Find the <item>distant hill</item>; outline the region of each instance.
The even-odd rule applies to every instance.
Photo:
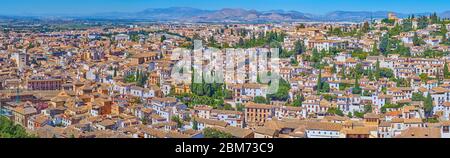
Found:
[[[328,13],[321,18],[318,18],[325,21],[364,21],[373,19],[377,19],[386,18],[388,13],[391,13],[388,11],[378,11],[374,12],[362,11],[336,11]],[[413,14],[398,13],[394,12],[399,18],[405,18]],[[414,13],[415,16],[422,16],[429,15],[432,13]]]
[[[264,11],[264,12],[253,10],[249,10],[237,8],[226,8],[219,10],[204,10],[192,8],[184,7],[173,7],[171,8],[164,8],[146,9],[146,10],[134,13],[122,13],[118,12],[104,13],[96,14],[89,17],[94,18],[101,18],[112,19],[116,18],[121,19],[146,19],[150,20],[173,21],[173,20],[180,21],[203,22],[216,22],[227,21],[248,22],[281,21],[307,21],[312,20],[303,13],[294,11]]]
[[[147,9],[142,11],[130,13],[118,12],[101,13],[92,15],[91,14],[90,18],[95,18],[116,19],[138,19],[159,20],[182,20],[187,18],[189,19],[193,17],[209,13],[213,11],[210,11],[185,7],[173,7],[169,8],[157,8]]]
[[[447,12],[440,13],[439,16],[443,18],[450,18],[450,11],[445,11]]]
[[[236,9],[226,8],[220,10],[194,17],[192,18],[196,21],[236,21],[247,22],[270,21],[306,21],[313,20],[303,14],[299,12],[289,11],[291,12],[279,11],[267,11],[263,12],[254,10]]]
[[[213,13],[213,11],[204,10],[192,8],[184,7],[174,7],[170,8],[165,8],[147,9],[143,11],[139,12],[138,12],[134,15],[138,18],[144,18],[144,19],[148,18],[153,19],[158,19],[165,20],[163,19],[176,20],[176,19],[181,20],[186,18],[190,18],[202,15]]]

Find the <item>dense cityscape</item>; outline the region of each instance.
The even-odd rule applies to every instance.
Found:
[[[383,18],[371,19],[358,22],[290,22],[236,23],[230,22],[192,23],[109,21],[88,20],[84,21],[44,21],[29,19],[0,21],[0,138],[450,138],[450,72],[448,65],[450,58],[450,20],[433,13],[426,15],[410,15],[400,18],[394,13],[387,13]],[[214,74],[223,69],[231,68],[232,74],[224,78],[224,82],[208,82],[205,73],[194,73],[198,70],[209,69],[212,62]],[[255,55],[260,55],[269,48],[269,57],[279,56],[268,63],[253,63],[251,58]],[[182,61],[181,55],[198,64],[194,66],[188,65],[186,69],[176,69]],[[218,48],[209,59],[200,58],[192,50],[201,52],[200,56],[207,54],[209,48]],[[264,82],[261,74],[278,77],[277,82]],[[250,49],[256,51],[243,51],[230,56],[229,49]],[[175,71],[188,74],[183,78],[174,77]],[[269,90],[273,83],[278,84],[275,93]]]

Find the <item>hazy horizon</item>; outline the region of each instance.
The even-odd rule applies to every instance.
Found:
[[[261,11],[275,10],[296,11],[314,14],[325,14],[334,11],[367,11],[371,12],[380,11],[390,11],[404,13],[445,12],[450,10],[450,6],[448,1],[438,0],[430,0],[426,1],[420,0],[398,0],[394,1],[390,0],[319,0],[285,0],[281,1],[273,0],[217,0],[213,1],[197,0],[131,0],[40,0],[38,4],[35,0],[2,0],[0,7],[0,15],[15,15],[19,16],[34,15],[86,15],[99,13],[116,12],[136,12],[151,8],[187,7],[208,10],[216,10],[226,8],[234,8],[251,9]]]

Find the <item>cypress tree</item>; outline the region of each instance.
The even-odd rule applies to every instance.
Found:
[[[444,78],[447,79],[448,79],[449,75],[449,71],[447,63],[445,61],[444,66],[444,73],[443,71],[444,75]]]
[[[317,94],[320,94],[320,92],[322,88],[321,73],[321,69],[319,69],[319,72],[317,82]]]
[[[433,105],[432,98],[430,93],[429,92],[426,98],[424,103],[425,117],[428,118],[430,117],[433,107]]]

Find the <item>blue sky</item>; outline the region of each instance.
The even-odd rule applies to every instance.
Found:
[[[49,14],[89,14],[103,12],[110,12],[114,11],[123,12],[134,12],[150,8],[181,7],[191,7],[203,9],[240,8],[262,10],[273,10],[278,9],[289,10],[293,10],[310,13],[321,14],[332,11],[340,10],[351,11],[393,11],[407,13],[430,12],[440,12],[450,10],[450,0],[0,0],[0,14],[5,15]]]

